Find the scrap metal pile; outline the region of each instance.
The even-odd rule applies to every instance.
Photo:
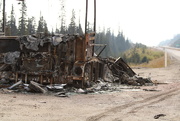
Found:
[[[95,33],[91,33],[89,34],[85,34],[85,36],[75,35],[47,35],[43,34],[31,35],[19,37],[0,37],[0,87],[9,87],[9,89],[13,89],[12,85],[17,83],[20,84],[26,84],[31,85],[31,89],[33,88],[32,85],[36,85],[35,87],[36,89],[38,84],[43,85],[50,85],[48,89],[54,88],[51,85],[60,84],[65,84],[72,87],[76,87],[87,88],[92,87],[96,84],[100,82],[114,83],[139,86],[148,83],[152,83],[150,79],[146,78],[138,77],[132,69],[124,62],[122,58],[115,59],[107,58],[102,58],[99,56],[95,56],[94,51],[94,46],[98,46],[94,43]],[[39,92],[43,92],[42,90]]]

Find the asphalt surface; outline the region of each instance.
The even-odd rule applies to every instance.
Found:
[[[174,48],[167,48],[164,50],[166,50],[168,54],[177,59],[180,60],[180,49]]]

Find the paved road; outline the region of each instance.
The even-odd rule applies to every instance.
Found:
[[[166,48],[166,50],[168,53],[168,54],[177,59],[180,60],[180,49],[172,48],[173,49],[169,48]]]

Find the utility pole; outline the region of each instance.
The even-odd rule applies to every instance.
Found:
[[[3,0],[3,19],[2,32],[5,32],[5,20],[6,22],[5,17],[5,0]]]
[[[94,32],[96,32],[96,0],[94,0]]]
[[[88,12],[88,0],[86,0],[86,8],[85,21],[85,34],[87,34],[87,26]],[[94,32],[96,32],[96,0],[94,0]]]
[[[85,21],[85,34],[87,34],[87,24],[88,12],[88,0],[86,0],[86,8]]]

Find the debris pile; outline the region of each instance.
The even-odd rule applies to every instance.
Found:
[[[0,87],[7,87],[11,90],[19,89],[29,91],[45,93],[48,91],[63,92],[66,87],[75,87],[78,89],[73,91],[81,93],[93,92],[99,90],[112,90],[113,84],[123,84],[137,86],[141,86],[150,83],[152,84],[151,80],[147,78],[138,77],[134,71],[126,64],[122,58],[115,59],[109,58],[101,58],[100,54],[94,55],[94,46],[98,46],[98,44],[94,44],[94,39],[95,33],[89,33],[84,36],[76,35],[47,35],[41,34],[24,36],[20,37],[0,37]]]

